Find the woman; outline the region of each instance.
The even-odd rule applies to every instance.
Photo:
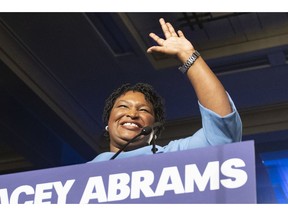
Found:
[[[232,100],[221,83],[205,62],[198,51],[196,51],[191,42],[187,40],[182,31],[175,31],[172,25],[162,18],[159,20],[165,39],[161,38],[152,32],[149,36],[159,45],[150,47],[147,51],[148,53],[157,52],[175,56],[184,64],[178,69],[188,77],[196,93],[201,114],[203,127],[194,134],[189,137],[169,142],[166,146],[156,146],[156,153],[163,153],[173,151],[204,147],[241,141],[242,135],[242,123],[240,117]],[[124,158],[148,154],[153,154],[149,145],[155,141],[155,137],[159,136],[164,127],[161,125],[149,135],[143,135],[131,143],[128,143],[140,134],[146,126],[151,126],[156,122],[164,123],[164,110],[161,97],[153,90],[152,86],[143,83],[139,83],[134,86],[126,84],[113,92],[107,100],[104,110],[104,123],[107,124],[106,129],[109,136],[110,152],[106,152],[97,156],[92,162],[114,159],[116,153],[118,158]]]

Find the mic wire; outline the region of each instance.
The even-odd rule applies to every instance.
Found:
[[[152,127],[148,126],[147,126],[143,128],[139,134],[138,134],[129,141],[120,149],[109,159],[111,160],[115,159],[122,151],[124,151],[127,146],[131,143],[135,141],[142,135],[147,136],[145,135],[149,135],[152,131]]]

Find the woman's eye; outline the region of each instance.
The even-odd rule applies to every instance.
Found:
[[[119,105],[118,107],[122,107],[126,108],[128,106],[121,104],[123,105]]]

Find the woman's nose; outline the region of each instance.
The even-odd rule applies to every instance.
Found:
[[[130,109],[127,113],[126,115],[132,118],[135,118],[139,117],[139,114],[137,110],[135,109]]]

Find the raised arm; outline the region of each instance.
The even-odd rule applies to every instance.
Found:
[[[224,116],[232,112],[232,109],[229,102],[228,97],[225,90],[223,86],[216,76],[211,70],[204,60],[200,55],[186,73],[195,91],[199,101],[203,106],[213,111],[221,116]],[[187,40],[182,31],[178,30],[176,33],[172,25],[168,22],[167,23],[162,17],[159,21],[166,39],[161,38],[154,33],[150,33],[149,36],[159,45],[150,47],[147,51],[148,53],[155,52],[165,53],[165,54],[177,56],[180,61],[184,64],[195,51],[196,51],[194,47],[191,42]]]

